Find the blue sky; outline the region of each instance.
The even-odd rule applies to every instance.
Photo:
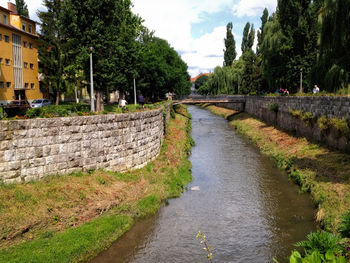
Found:
[[[190,75],[195,76],[200,73],[212,71],[217,66],[221,66],[223,62],[224,39],[226,35],[226,26],[228,22],[233,22],[233,32],[236,42],[236,51],[241,54],[240,48],[243,29],[247,21],[253,23],[256,30],[261,26],[260,18],[264,8],[268,8],[270,14],[276,10],[277,0],[168,0],[132,0],[134,6],[133,12],[140,15],[145,21],[144,24],[150,29],[155,31],[156,36],[166,39],[178,52],[182,58],[188,65]],[[43,10],[42,0],[25,0],[28,6],[31,19],[38,20],[36,14],[38,9]],[[8,0],[0,0],[0,6],[7,7]],[[10,0],[12,3],[16,0]]]

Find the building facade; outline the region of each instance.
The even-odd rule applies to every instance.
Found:
[[[30,102],[35,99],[43,98],[39,85],[38,62],[38,51],[37,47],[38,43],[38,36],[36,32],[36,22],[17,14],[16,4],[8,3],[8,9],[4,8],[0,6],[0,105],[4,105],[13,100],[22,100],[26,99]]]

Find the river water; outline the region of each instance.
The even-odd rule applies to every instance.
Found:
[[[308,195],[298,195],[298,187],[288,180],[287,175],[282,172],[243,137],[235,132],[233,128],[228,125],[227,121],[195,106],[190,106],[189,110],[192,116],[192,136],[196,144],[193,148],[191,157],[193,181],[180,198],[171,200],[168,206],[163,206],[156,215],[138,223],[109,249],[98,256],[90,263],[117,263],[121,262],[144,263],[169,262],[208,262],[205,251],[196,236],[198,229],[206,234],[208,244],[213,246],[213,262],[225,262],[246,263],[271,262],[274,257],[281,262],[286,262],[294,243],[304,239],[308,233],[315,230],[314,221],[314,210]]]

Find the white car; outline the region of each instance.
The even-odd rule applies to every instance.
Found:
[[[51,101],[47,99],[35,99],[37,100],[33,100],[30,105],[31,105],[31,108],[35,108],[40,107],[47,106],[51,105]]]

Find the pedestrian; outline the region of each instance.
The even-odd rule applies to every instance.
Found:
[[[289,91],[286,89],[288,88],[284,89],[283,95],[285,96],[289,95]]]
[[[318,92],[320,91],[318,86],[316,85],[314,85],[313,91],[313,95],[314,94],[320,93]]]
[[[127,102],[125,99],[125,96],[123,96],[123,98],[121,100],[121,104],[120,104],[123,110],[126,110],[126,106]]]
[[[141,108],[144,109],[146,108],[144,106],[145,102],[144,98],[142,94],[141,93],[138,97],[139,104],[143,107]]]

